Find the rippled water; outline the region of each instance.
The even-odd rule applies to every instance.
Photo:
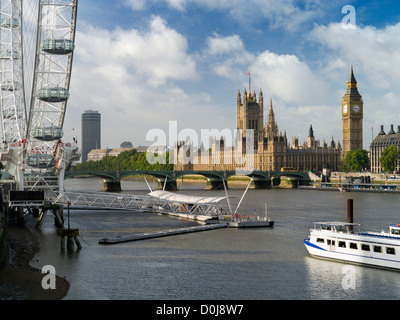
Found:
[[[397,272],[358,266],[351,266],[355,276],[354,287],[348,289],[343,283],[346,273],[346,264],[321,260],[309,257],[302,241],[307,237],[313,221],[334,220],[346,220],[347,198],[354,198],[354,221],[362,224],[362,229],[380,231],[387,228],[389,224],[400,222],[399,207],[399,196],[391,194],[349,193],[296,190],[249,190],[243,205],[250,209],[268,204],[268,214],[275,222],[275,228],[257,229],[222,229],[106,246],[98,244],[98,240],[104,237],[193,225],[195,222],[150,213],[86,210],[70,210],[71,225],[80,229],[82,250],[71,253],[61,252],[59,239],[56,235],[52,216],[48,215],[41,231],[37,231],[41,244],[41,250],[31,264],[39,269],[48,264],[55,266],[58,275],[65,276],[71,286],[66,299],[236,299],[242,300],[277,299],[400,299],[400,278]],[[98,190],[101,185],[99,180],[92,179],[66,181],[67,189]],[[212,194],[203,185],[182,185],[179,192],[188,194]],[[122,188],[129,193],[146,193],[146,185],[140,182],[124,182]],[[239,198],[243,193],[245,186],[230,189],[230,195]],[[214,191],[212,195],[224,195],[223,191]]]

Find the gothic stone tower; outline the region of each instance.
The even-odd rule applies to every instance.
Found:
[[[343,156],[345,157],[348,151],[356,150],[363,147],[363,100],[357,89],[357,82],[354,76],[353,71],[353,66],[351,66],[351,72],[349,80],[347,82],[347,90],[342,99],[342,115],[343,149]]]
[[[255,90],[252,94],[249,90],[248,94],[245,88],[243,94],[243,103],[241,97],[240,90],[238,90],[237,99],[237,129],[242,129],[242,137],[245,138],[247,129],[254,129],[254,146],[257,151],[258,148],[258,144],[262,141],[263,137],[263,96],[261,89],[260,89],[258,102],[257,100]]]

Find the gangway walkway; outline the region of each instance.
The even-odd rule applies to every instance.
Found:
[[[169,214],[181,214],[204,215],[212,217],[216,217],[224,211],[224,206],[214,203],[186,203],[158,198],[146,195],[137,195],[116,193],[96,192],[84,192],[64,191],[55,198],[54,203],[74,208],[91,209],[102,209],[119,210],[143,212],[159,212]]]

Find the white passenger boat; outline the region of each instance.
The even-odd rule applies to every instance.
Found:
[[[359,232],[360,225],[355,223],[343,222],[314,222],[314,228],[310,230],[310,234],[309,238],[304,240],[304,244],[311,256],[328,259],[338,260],[350,263],[366,265],[376,267],[400,270],[400,224],[389,225],[389,232]]]

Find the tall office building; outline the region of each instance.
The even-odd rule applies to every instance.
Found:
[[[82,115],[82,163],[87,161],[88,154],[91,150],[96,149],[101,149],[101,115],[98,111],[86,110]]]

